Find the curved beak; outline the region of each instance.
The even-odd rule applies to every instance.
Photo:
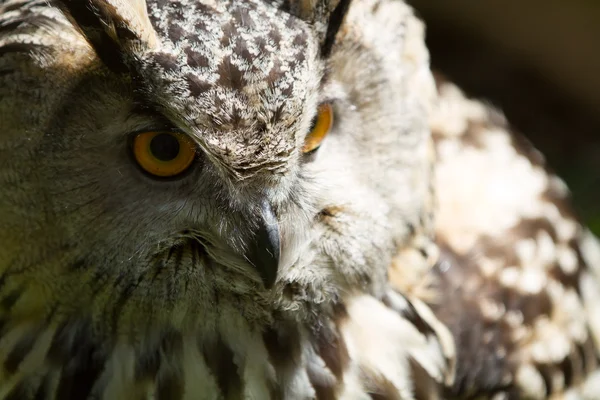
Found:
[[[280,253],[280,236],[278,222],[270,204],[266,200],[261,204],[258,224],[258,228],[255,234],[253,242],[250,244],[247,255],[248,260],[252,263],[259,273],[263,281],[265,287],[268,289],[272,287],[276,279],[278,270]]]

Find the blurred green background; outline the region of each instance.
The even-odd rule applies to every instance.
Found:
[[[571,190],[576,210],[596,234],[600,235],[600,0],[454,0],[450,1],[430,0],[408,0],[427,24],[427,39],[433,67],[455,81],[470,95],[487,99],[502,109],[515,128],[526,135],[546,157],[550,167],[567,182]]]

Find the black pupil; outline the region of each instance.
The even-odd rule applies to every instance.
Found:
[[[317,115],[312,119],[311,124],[309,131],[310,132],[308,133],[313,132],[317,125],[319,117],[319,115]]]
[[[180,150],[180,146],[179,142],[175,136],[171,134],[166,133],[162,133],[157,135],[151,140],[150,145],[150,150],[154,157],[162,161],[170,161],[176,158]]]

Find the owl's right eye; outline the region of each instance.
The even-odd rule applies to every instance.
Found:
[[[143,170],[152,175],[157,177],[164,178],[174,177],[186,171],[192,164],[196,156],[196,145],[187,135],[176,132],[162,132],[145,132],[137,134],[133,139],[132,148],[133,155],[136,161]]]

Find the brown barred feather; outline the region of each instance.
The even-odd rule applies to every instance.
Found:
[[[439,203],[437,233],[441,254],[434,270],[436,299],[432,304],[433,310],[452,332],[456,342],[458,366],[456,380],[449,393],[460,398],[466,395],[488,397],[501,394],[509,398],[559,398],[569,395],[579,398],[592,398],[597,384],[598,327],[588,309],[594,308],[597,300],[581,292],[584,281],[595,294],[599,288],[595,275],[598,260],[585,256],[584,242],[597,242],[589,246],[597,249],[598,243],[578,222],[569,204],[568,194],[563,183],[546,169],[542,156],[517,133],[511,131],[498,112],[466,97],[454,86],[440,77],[438,81],[440,96],[432,118],[433,132],[439,156],[437,186]],[[461,170],[460,187],[451,173]]]

